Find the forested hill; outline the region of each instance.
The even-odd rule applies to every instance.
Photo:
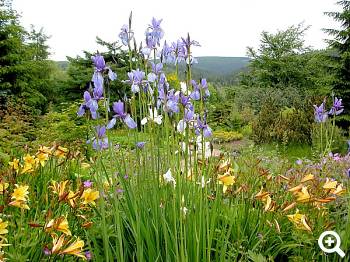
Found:
[[[241,70],[246,67],[249,62],[249,58],[245,57],[228,57],[208,56],[202,56],[204,57],[199,57],[197,58],[198,62],[198,64],[194,64],[194,69],[202,71],[205,71],[212,74],[221,75],[225,75],[234,73]]]
[[[198,63],[193,65],[194,75],[202,77],[213,78],[229,77],[234,75],[238,72],[243,70],[247,66],[249,62],[249,58],[245,57],[230,57],[208,56],[203,56],[201,57],[197,57]],[[64,70],[68,67],[68,61],[57,61],[57,65]]]

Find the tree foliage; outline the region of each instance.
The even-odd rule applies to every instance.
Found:
[[[315,91],[319,93],[328,93],[332,82],[332,76],[329,72],[329,62],[326,55],[327,51],[314,51],[309,47],[305,46],[304,39],[304,35],[308,28],[299,23],[299,25],[290,27],[285,30],[280,30],[276,33],[262,32],[261,37],[260,45],[257,50],[250,47],[248,49],[248,56],[252,59],[248,71],[242,74],[240,83],[245,86],[282,88],[291,87],[303,90]]]
[[[336,50],[330,56],[335,63],[334,70],[336,74],[336,79],[333,86],[334,93],[339,96],[342,97],[346,113],[345,118],[347,117],[349,119],[350,97],[350,0],[343,0],[336,3],[343,9],[338,12],[326,12],[325,14],[331,17],[336,21],[340,23],[340,29],[324,29],[333,39],[328,40],[328,42],[332,48]],[[350,120],[348,120],[346,126],[350,126]]]
[[[41,113],[46,111],[50,97],[52,97],[52,86],[51,75],[54,69],[53,62],[48,60],[49,50],[47,43],[48,37],[44,32],[42,28],[38,31],[32,26],[31,31],[27,32],[20,24],[20,17],[16,11],[12,9],[12,1],[0,0],[0,90],[3,95],[12,95],[24,98],[24,101],[38,113]]]
[[[118,77],[117,81],[109,82],[109,91],[112,99],[123,99],[125,93],[129,92],[129,87],[120,80],[122,79],[126,79],[128,70],[129,62],[128,55],[117,42],[107,42],[97,37],[96,41],[101,47],[101,49],[106,51],[100,53],[104,58],[108,66],[110,66],[113,71],[117,73]],[[91,76],[93,72],[93,67],[91,57],[95,54],[85,51],[84,52],[84,57],[78,56],[74,58],[70,57],[67,57],[69,64],[67,71],[68,76],[67,87],[64,92],[69,100],[71,100],[81,98],[81,92],[91,87]]]

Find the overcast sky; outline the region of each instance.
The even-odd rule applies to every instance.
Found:
[[[278,29],[283,29],[301,22],[311,26],[306,35],[306,44],[318,49],[325,47],[324,39],[328,37],[322,32],[321,28],[330,28],[339,26],[331,19],[322,13],[328,11],[339,10],[335,0],[200,0],[150,0],[100,0],[96,1],[88,0],[13,0],[13,6],[22,16],[21,22],[27,29],[31,23],[38,28],[43,27],[46,34],[51,35],[49,42],[53,60],[65,60],[65,56],[74,56],[82,54],[82,50],[93,51],[99,49],[95,42],[95,37],[98,36],[107,41],[114,41],[118,39],[118,34],[122,25],[127,23],[130,11],[133,11],[133,27],[138,42],[143,41],[144,32],[152,17],[163,18],[162,26],[165,32],[165,39],[173,41],[189,32],[192,38],[200,42],[201,46],[193,51],[195,56],[246,56],[246,46],[258,47],[261,31],[274,32]]]

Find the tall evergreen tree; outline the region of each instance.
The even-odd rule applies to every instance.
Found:
[[[337,2],[337,5],[341,6],[342,10],[338,12],[326,12],[325,14],[332,18],[336,21],[340,23],[340,29],[324,29],[324,31],[334,38],[328,41],[331,47],[335,49],[335,51],[332,56],[336,63],[335,71],[337,76],[333,87],[334,93],[342,98],[345,107],[346,117],[349,118],[347,126],[350,125],[350,60],[350,0],[342,0]]]

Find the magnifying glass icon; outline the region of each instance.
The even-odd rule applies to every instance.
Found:
[[[336,252],[340,256],[343,258],[345,255],[344,251],[340,249],[341,242],[340,237],[335,231],[324,231],[320,236],[318,240],[318,244],[321,249],[326,253],[332,253]],[[331,248],[331,246],[335,243],[334,247]],[[325,247],[324,243],[325,241],[325,244],[329,247]],[[325,239],[326,239],[324,242],[322,241]],[[335,241],[334,239],[335,237]]]

